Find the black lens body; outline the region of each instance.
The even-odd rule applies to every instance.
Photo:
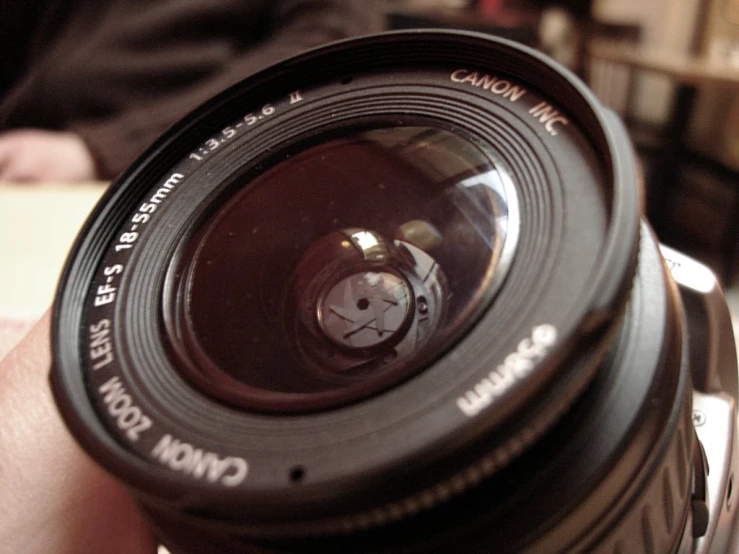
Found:
[[[427,31],[383,34],[330,45],[272,67],[224,92],[170,130],[116,182],[93,213],[69,257],[54,308],[52,385],[59,408],[78,442],[101,464],[129,487],[162,540],[173,552],[270,552],[723,553],[729,551],[736,512],[731,496],[735,461],[736,358],[726,304],[710,271],[660,246],[642,218],[640,176],[622,124],[574,76],[533,50],[506,41],[469,33]]]

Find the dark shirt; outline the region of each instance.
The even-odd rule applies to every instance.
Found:
[[[254,72],[284,58],[324,42],[381,30],[381,21],[370,0],[49,0],[41,10],[37,2],[9,0],[2,39],[5,49],[0,57],[0,95],[0,129],[27,127],[55,130],[73,130],[84,139],[95,159],[100,177],[112,178],[130,164],[137,154],[183,115],[223,89]],[[18,41],[10,48],[7,41]]]

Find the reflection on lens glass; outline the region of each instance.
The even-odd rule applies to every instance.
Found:
[[[437,128],[403,126],[354,131],[285,151],[261,175],[243,177],[237,192],[221,202],[220,208],[189,237],[172,270],[167,331],[187,373],[217,397],[247,408],[273,411],[318,409],[341,405],[379,391],[413,374],[448,347],[482,312],[508,268],[517,233],[517,211],[511,179],[489,149],[450,131]]]

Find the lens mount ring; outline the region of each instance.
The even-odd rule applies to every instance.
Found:
[[[109,469],[139,491],[213,518],[241,518],[252,532],[268,534],[326,532],[377,524],[371,513],[401,518],[458,492],[505,465],[554,422],[591,378],[599,360],[568,364],[585,344],[600,344],[610,332],[610,317],[622,311],[633,273],[638,232],[638,200],[633,189],[633,164],[611,121],[580,83],[533,51],[509,42],[470,34],[429,32],[392,34],[342,43],[306,54],[246,80],[194,113],[153,147],[109,190],[85,227],[65,270],[54,311],[54,394],[77,439]],[[464,338],[456,339],[426,368],[378,395],[328,411],[286,416],[240,410],[201,394],[172,364],[172,355],[162,343],[162,296],[169,286],[168,262],[215,202],[240,190],[239,176],[256,174],[279,163],[279,153],[355,129],[423,124],[437,126],[489,149],[494,160],[512,176],[519,223],[506,274],[481,301]],[[195,455],[217,461],[211,474],[190,462]],[[306,498],[315,499],[322,517],[303,512]]]

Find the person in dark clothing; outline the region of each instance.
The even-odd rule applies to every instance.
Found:
[[[0,66],[0,181],[112,179],[134,160],[135,156],[178,119],[210,97],[252,73],[286,57],[325,42],[380,30],[382,23],[374,1],[361,0],[89,0],[36,2],[6,0]]]

